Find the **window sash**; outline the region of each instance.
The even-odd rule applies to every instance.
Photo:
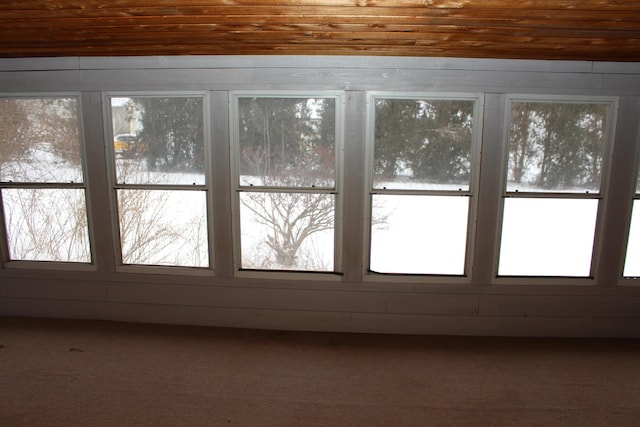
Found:
[[[623,277],[629,279],[635,279],[640,278],[640,195],[636,194],[632,204],[631,216],[629,221],[629,225],[623,272]]]
[[[240,241],[239,248],[240,256],[239,268],[243,270],[260,270],[331,273],[336,271],[337,197],[336,193],[320,192],[280,192],[244,191],[239,194],[239,214]]]
[[[203,92],[107,92],[103,93],[103,104],[105,108],[105,133],[109,180],[112,188],[110,197],[113,208],[113,219],[114,229],[112,233],[117,260],[116,271],[143,272],[149,269],[163,269],[168,272],[177,271],[196,274],[200,271],[214,268],[213,257],[213,217],[210,196],[211,152],[210,136],[209,103],[207,94]],[[202,132],[199,136],[202,140],[202,171],[196,171],[195,176],[188,179],[184,176],[177,179],[162,179],[161,173],[156,173],[160,179],[134,179],[130,182],[120,179],[117,153],[114,144],[114,115],[112,99],[200,99],[201,105],[202,123]],[[159,250],[155,255],[143,248],[137,250],[139,261],[132,262],[134,255],[131,248],[131,239],[123,235],[123,214],[122,195],[136,193],[145,194],[152,199],[167,194],[169,199],[175,196],[191,193],[201,199],[201,221],[204,225],[204,235],[199,237],[191,235],[191,243],[201,255],[187,262],[179,252],[174,254],[174,261],[169,261],[170,255],[167,248]],[[181,222],[186,212],[177,217],[176,222],[168,224],[155,223],[151,228],[156,227],[170,231],[155,239],[156,245],[164,246],[188,239],[184,236],[176,236],[172,243],[169,237],[171,227],[179,228],[185,226]],[[175,206],[163,206],[162,209],[184,209],[184,203],[180,202]],[[129,156],[122,159],[122,162],[130,161]],[[138,207],[146,212],[146,205]],[[151,171],[147,177],[152,177],[155,173]],[[133,217],[129,213],[128,218],[129,223]]]
[[[506,127],[502,166],[502,197],[530,197],[553,198],[601,198],[609,178],[613,131],[615,120],[616,100],[610,97],[579,97],[507,95],[507,107],[505,125]],[[573,191],[568,189],[548,190],[534,187],[510,188],[508,183],[510,149],[512,130],[513,107],[514,103],[524,103],[554,105],[604,105],[608,106],[602,135],[603,147],[601,152],[602,162],[600,169],[599,185],[597,189],[591,190],[586,189]]]
[[[374,191],[383,190],[414,191],[462,191],[469,192],[471,187],[472,173],[474,158],[474,130],[477,125],[477,99],[421,96],[386,96],[379,94],[370,97],[372,148],[372,156],[373,160],[371,185]],[[393,159],[393,176],[386,178],[386,182],[376,182],[385,179],[382,175],[376,174],[376,163],[384,160],[376,156],[377,123],[383,120],[384,116],[379,116],[378,105],[382,101],[386,101],[389,109],[393,110],[394,102],[408,102],[406,112],[412,113],[407,140],[412,142],[407,151],[413,151],[414,156],[409,155],[410,159]],[[421,123],[425,120],[437,120],[437,115],[429,118],[429,106],[437,106],[441,103],[458,103],[459,113],[463,111],[463,103],[468,104],[465,108],[471,107],[471,125],[469,129],[466,117],[454,116],[463,122],[456,123],[448,122],[448,132],[444,132],[440,129],[426,126],[429,122]],[[448,160],[452,170],[458,168],[463,175],[467,173],[468,177],[453,176],[449,176],[448,181],[438,174],[450,172],[450,169],[437,171],[428,171],[440,163],[428,163],[432,156],[443,156],[439,160]],[[450,146],[457,147],[462,154],[468,150],[468,160],[459,155],[451,158],[446,158],[446,151],[440,150],[443,141]],[[418,169],[414,171],[415,151],[431,151],[431,155],[423,157],[427,160],[426,166],[418,164]],[[388,140],[394,137],[390,136],[381,144],[380,149],[388,148]],[[398,132],[404,135],[405,127],[392,129],[394,134]],[[464,132],[468,132],[467,140],[459,141],[460,133],[464,139]],[[392,118],[394,125],[403,118]],[[426,176],[421,176],[416,171],[422,171]],[[406,172],[412,172],[410,181]],[[421,138],[420,147],[416,138]],[[405,172],[405,174],[396,175],[396,172]],[[428,138],[434,134],[437,138]]]
[[[363,264],[365,277],[372,278],[376,276],[384,276],[386,280],[406,280],[408,276],[412,276],[421,281],[441,280],[446,277],[466,282],[471,279],[467,272],[470,267],[473,250],[477,197],[473,197],[478,191],[478,176],[483,119],[483,94],[427,93],[381,92],[373,91],[368,93],[367,104],[367,153],[366,157],[367,177],[368,218],[365,222],[365,259]],[[466,101],[473,102],[473,126],[471,132],[469,183],[467,187],[458,189],[448,188],[439,189],[429,188],[382,188],[374,184],[374,170],[375,116],[377,99],[443,101]],[[466,221],[465,225],[464,254],[455,269],[428,272],[413,268],[402,271],[373,271],[377,268],[372,265],[372,246],[374,238],[373,234],[373,199],[379,196],[412,196],[456,198],[460,197],[468,199],[468,209],[465,213]]]
[[[76,135],[67,135],[63,134],[56,136],[62,139],[62,144],[69,138],[76,136],[78,140],[77,153],[73,153],[74,160],[79,162],[79,166],[64,172],[64,165],[70,159],[61,157],[58,153],[50,152],[60,141],[54,143],[41,141],[36,143],[30,148],[38,154],[27,163],[31,170],[27,175],[38,175],[32,179],[20,179],[16,177],[4,178],[4,172],[0,173],[0,186],[22,183],[36,186],[41,185],[53,185],[82,184],[86,182],[86,164],[81,100],[79,94],[61,93],[59,94],[33,94],[0,96],[0,101],[41,101],[45,100],[74,101],[73,111],[75,115],[71,119],[75,122],[75,126],[66,130],[74,133]],[[57,156],[52,165],[47,165],[47,157]],[[42,179],[45,171],[55,174],[49,179]],[[68,147],[57,147],[58,149],[67,150],[67,154],[71,154]],[[24,118],[26,122],[33,121],[29,118]],[[48,170],[45,166],[51,166],[53,170]],[[55,177],[62,174],[66,176]]]
[[[119,239],[122,245],[121,253],[123,265],[148,265],[178,267],[195,267],[208,268],[210,257],[208,244],[207,193],[197,190],[135,189],[128,188],[117,190]]]
[[[503,210],[498,273],[500,277],[510,276],[537,277],[565,277],[588,278],[593,276],[594,250],[598,218],[599,203],[598,199],[564,198],[520,198],[506,198]],[[566,212],[573,212],[573,216],[567,217]],[[544,204],[544,209],[534,210]],[[585,214],[577,218],[576,213]]]
[[[467,268],[468,258],[468,233],[470,209],[472,205],[470,196],[456,197],[441,195],[373,195],[371,205],[372,219],[369,269],[371,273],[405,275],[456,276],[464,276]],[[379,220],[384,221],[379,228],[375,223]],[[396,205],[389,210],[389,205]]]
[[[205,186],[208,181],[208,150],[207,97],[203,92],[191,93],[149,93],[129,92],[127,93],[105,93],[105,102],[107,113],[105,136],[110,143],[106,144],[108,149],[111,177],[111,181],[116,186],[140,185],[176,187],[187,186]],[[126,152],[132,152],[127,156],[118,156],[116,145],[117,131],[122,131],[122,126],[128,125],[130,133],[132,128],[137,128],[136,132],[144,132],[144,124],[141,117],[141,113],[131,112],[127,119],[122,119],[115,109],[120,105],[113,105],[116,99],[122,102],[127,99],[140,100],[151,103],[157,101],[180,100],[186,102],[192,100],[200,101],[200,105],[185,105],[184,107],[196,108],[201,107],[200,117],[194,117],[195,123],[202,122],[202,132],[194,135],[180,135],[176,136],[161,127],[165,125],[163,116],[158,116],[154,122],[163,122],[159,131],[168,139],[187,140],[187,146],[180,149],[174,148],[174,152],[168,151],[175,146],[175,141],[165,141],[166,157],[173,155],[176,165],[163,164],[147,165],[154,159],[161,161],[163,156],[153,155],[150,147],[146,147],[143,140],[138,139],[127,146],[120,147]],[[175,160],[183,151],[196,150],[191,153],[192,159],[203,162],[201,167],[190,165],[191,170],[187,170],[180,163],[185,162],[185,158]],[[176,105],[157,105],[150,104],[146,106],[159,108],[153,112],[159,113],[163,108],[172,109]],[[195,146],[188,145],[188,141],[191,137],[200,139]],[[144,159],[139,158],[144,155]]]
[[[236,189],[285,190],[291,190],[296,191],[305,189],[314,191],[331,190],[338,191],[340,183],[342,159],[341,155],[342,139],[342,118],[343,96],[341,92],[331,91],[316,92],[280,91],[230,91],[232,110],[230,115],[232,138],[232,164]],[[249,98],[268,99],[301,99],[332,99],[334,103],[335,118],[334,127],[333,162],[332,161],[333,172],[332,185],[327,185],[321,182],[315,183],[295,185],[288,181],[293,177],[285,176],[282,183],[276,184],[272,183],[248,182],[243,178],[241,163],[243,157],[241,153],[240,108],[240,100]]]
[[[64,263],[77,263],[90,264],[92,260],[91,246],[90,242],[86,190],[82,188],[58,188],[50,186],[37,188],[21,186],[0,189],[0,200],[4,215],[9,260],[14,261],[44,261]]]
[[[540,283],[551,278],[557,279],[591,279],[595,277],[601,237],[601,211],[609,178],[617,99],[611,97],[587,96],[568,97],[545,95],[506,95],[507,107],[505,113],[505,136],[504,141],[501,180],[501,196],[500,219],[496,247],[494,252],[496,277],[498,282],[508,277],[525,279],[530,278],[532,283]],[[512,111],[512,105],[517,102],[566,105],[604,105],[608,106],[602,131],[602,162],[600,168],[599,189],[574,191],[565,189],[552,190],[523,187],[525,190],[510,188],[508,181]],[[528,267],[519,270],[504,267],[506,253],[509,248],[505,249],[505,233],[512,232],[505,229],[505,210],[507,204],[530,203],[536,200],[545,203],[588,203],[595,206],[595,212],[591,212],[592,229],[587,230],[582,249],[584,253],[590,253],[589,262],[583,260],[580,272],[574,273],[551,267],[547,272],[535,271]],[[545,261],[541,258],[537,263],[544,262],[555,263],[554,259],[550,258]],[[571,228],[574,224],[567,222],[566,229]],[[542,229],[539,234],[543,234]]]
[[[94,268],[93,238],[88,197],[87,173],[81,97],[76,93],[26,93],[22,94],[1,95],[0,100],[12,101],[65,100],[74,102],[72,110],[64,110],[73,114],[65,118],[72,120],[67,131],[73,133],[72,138],[76,135],[78,144],[75,148],[66,147],[66,149],[79,150],[72,157],[80,163],[72,171],[62,172],[69,159],[57,158],[49,171],[52,175],[52,179],[42,179],[49,157],[57,155],[36,142],[34,146],[39,153],[36,159],[37,164],[31,166],[37,177],[33,179],[17,179],[13,177],[0,182],[0,206],[4,228],[0,234],[4,238],[1,251],[6,261],[17,267],[23,264],[37,268],[46,265],[50,268],[79,269]],[[7,194],[10,192],[15,194],[28,192],[44,194],[54,194],[58,189],[57,194],[83,194],[77,201],[74,209],[69,211],[67,216],[57,215],[52,211],[59,208],[63,210],[69,206],[55,204],[44,210],[40,209],[44,200],[34,200],[35,205],[28,210],[30,214],[42,216],[50,215],[51,225],[41,224],[34,224],[29,231],[19,233],[21,241],[35,245],[44,244],[45,239],[57,239],[58,243],[36,255],[23,257],[16,254],[12,241],[16,230],[12,229],[15,225],[7,210]],[[74,232],[69,227],[69,223],[75,222],[71,216],[78,214]],[[50,233],[45,237],[45,230]],[[57,135],[66,139],[64,135]]]
[[[324,278],[328,274],[339,274],[341,263],[340,237],[342,232],[340,221],[341,217],[342,195],[342,175],[343,115],[344,94],[340,91],[229,91],[231,110],[229,116],[231,133],[232,173],[235,189],[235,198],[233,206],[233,224],[234,260],[236,275],[243,275],[247,274],[251,277],[257,273],[259,278],[264,274],[302,279],[314,277],[314,274],[322,274]],[[333,150],[334,154],[334,174],[333,185],[291,185],[248,184],[241,179],[240,156],[240,130],[239,103],[242,98],[324,99],[331,98],[335,103],[335,133]],[[330,268],[284,268],[277,266],[264,268],[254,265],[247,268],[243,252],[243,220],[246,210],[242,205],[242,198],[252,194],[263,194],[270,198],[279,195],[297,195],[329,197],[333,200],[333,226],[331,230],[331,256],[325,254],[324,258],[330,258]]]

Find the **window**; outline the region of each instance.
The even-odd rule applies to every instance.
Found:
[[[246,270],[262,270],[335,272],[340,264],[336,242],[339,228],[336,218],[339,204],[339,170],[341,98],[336,94],[249,94],[235,93],[233,97],[232,125],[235,160],[238,219],[236,233],[239,238],[238,268]]]
[[[481,103],[479,97],[410,96],[383,94],[372,94],[369,99],[370,132],[369,136],[370,192],[370,238],[369,271],[376,273],[466,276],[469,256],[471,229],[469,220],[474,210],[472,196],[476,186],[479,149]]]
[[[109,150],[112,160],[112,176],[114,189],[121,263],[127,265],[148,265],[194,267],[210,267],[208,220],[207,148],[205,144],[205,99],[203,95],[143,96],[124,94],[109,96],[112,143]]]
[[[511,98],[509,104],[509,131],[507,155],[505,159],[504,200],[498,275],[505,276],[591,277],[598,215],[607,163],[608,144],[613,108],[610,101],[533,99]]]
[[[0,191],[9,260],[88,263],[92,262],[88,223],[82,147],[81,139],[79,98],[74,96],[0,98]]]
[[[626,278],[640,278],[640,178],[636,184],[636,189],[632,207],[632,214],[631,219],[624,266],[623,275]]]

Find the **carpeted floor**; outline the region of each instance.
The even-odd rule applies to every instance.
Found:
[[[179,326],[148,325],[95,321],[0,318],[0,426],[582,426],[640,426],[640,340],[545,339],[363,335],[349,334],[285,332]]]

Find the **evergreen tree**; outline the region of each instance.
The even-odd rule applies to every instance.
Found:
[[[529,183],[537,187],[550,190],[599,189],[603,157],[606,119],[608,106],[604,104],[526,102],[528,103],[514,103],[512,108],[510,141],[509,142],[509,179],[519,184],[526,174]]]
[[[333,185],[334,168],[335,124],[335,103],[333,99],[314,100],[305,98],[241,98],[239,108],[240,173],[244,176],[258,177],[264,181],[275,180],[272,184],[288,186],[325,185]],[[285,184],[283,180],[290,180],[290,185]]]
[[[386,181],[407,178],[420,182],[435,184],[446,184],[450,183],[463,184],[468,182],[470,170],[473,117],[473,103],[468,101],[442,100],[420,100],[380,99],[376,102],[374,153],[374,168],[376,177]]]
[[[140,110],[141,130],[138,135],[141,147],[140,151],[146,159],[149,167],[166,171],[204,171],[204,157],[203,106],[201,97],[142,97],[140,98],[132,98],[132,104]]]

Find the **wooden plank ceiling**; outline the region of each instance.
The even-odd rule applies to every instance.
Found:
[[[0,5],[0,57],[163,55],[242,55],[246,54],[333,55],[390,55],[403,56],[615,61],[640,61],[640,1],[622,0],[137,0],[3,0]]]

